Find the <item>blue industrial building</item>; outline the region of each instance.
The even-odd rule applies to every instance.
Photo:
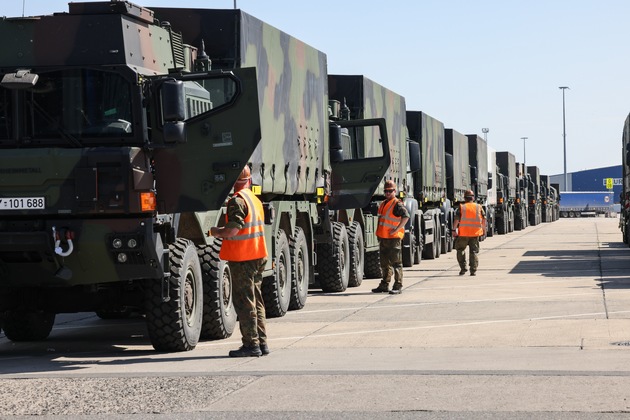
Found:
[[[550,182],[560,184],[560,191],[608,191],[606,184],[606,179],[612,179],[614,202],[616,204],[620,203],[620,197],[622,190],[622,165],[612,166],[580,171],[571,173],[567,173],[567,178],[568,188],[564,188],[564,174],[550,175]]]

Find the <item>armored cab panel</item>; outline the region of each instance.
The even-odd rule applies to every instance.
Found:
[[[424,202],[438,202],[446,197],[447,183],[445,161],[445,149],[444,124],[438,120],[420,111],[407,111],[406,116],[410,139],[419,143],[421,152],[421,169],[415,179],[414,192],[414,196],[420,199]]]
[[[133,5],[127,2],[95,2],[93,3],[70,3],[69,12],[28,18],[13,18],[0,20],[0,36],[3,41],[3,47],[0,53],[0,68],[12,71],[37,67],[70,66],[126,66],[138,73],[146,75],[165,74],[172,68],[185,66],[182,45],[169,45],[170,29],[153,24],[153,16],[150,10]]]
[[[328,114],[327,59],[324,53],[272,26],[240,10],[153,8],[156,18],[180,30],[188,43],[198,47],[205,45],[205,53],[210,60],[213,69],[231,69],[241,67],[256,67],[258,80],[258,94],[261,124],[261,141],[251,157],[234,157],[235,161],[239,159],[252,162],[252,178],[254,184],[261,185],[263,194],[285,195],[314,194],[317,187],[330,187],[330,166],[328,136]]]
[[[468,140],[466,136],[452,129],[445,129],[445,147],[446,153],[452,155],[452,164],[447,170],[447,197],[454,202],[464,202],[464,192],[471,188],[468,144]]]
[[[496,152],[496,158],[499,169],[502,174],[507,177],[508,181],[508,198],[513,200],[516,196],[516,190],[517,186],[516,177],[516,166],[515,155],[509,152],[505,151]]]
[[[488,188],[488,174],[489,170],[488,165],[488,147],[486,141],[481,137],[475,134],[467,135],[469,143],[469,157],[471,168],[471,180],[475,194],[478,200],[483,200],[487,198]]]
[[[487,201],[488,205],[495,206],[497,203],[497,184],[498,180],[497,175],[496,150],[488,145],[487,148],[488,175]]]
[[[328,75],[329,99],[339,101],[342,108],[347,107],[349,111],[349,118],[353,120],[360,119],[385,118],[388,134],[391,163],[384,177],[385,180],[391,179],[397,184],[399,191],[411,192],[406,175],[407,171],[407,151],[406,142],[408,135],[406,121],[406,106],[404,97],[362,75]],[[364,144],[359,144],[357,150],[359,157],[370,156],[381,153],[380,138],[374,137],[369,139],[364,139]],[[379,195],[384,195],[382,182],[374,194]]]

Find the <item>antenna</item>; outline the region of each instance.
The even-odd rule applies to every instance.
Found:
[[[25,8],[25,4],[26,0],[23,0],[23,4],[22,17],[24,17]]]

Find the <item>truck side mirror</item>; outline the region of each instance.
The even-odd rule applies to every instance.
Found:
[[[336,163],[343,162],[344,160],[342,142],[342,127],[336,124],[330,124],[329,135],[330,135],[329,144],[330,148],[329,151],[330,155],[330,159],[332,163]]]
[[[408,146],[409,162],[410,172],[416,172],[421,169],[420,150],[420,143],[413,141],[407,141]]]
[[[164,139],[166,143],[186,143],[186,138],[185,125],[184,121],[186,118],[186,109],[184,83],[178,80],[166,80],[161,87],[162,111],[162,116],[164,123]]]

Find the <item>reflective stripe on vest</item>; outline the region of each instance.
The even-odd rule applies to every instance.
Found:
[[[219,255],[221,259],[229,261],[248,261],[267,257],[267,252],[264,235],[264,213],[262,203],[249,189],[245,188],[235,194],[244,199],[247,206],[247,214],[244,220],[244,226],[239,230],[235,236],[228,238],[224,238]],[[226,224],[228,221],[226,213]]]
[[[466,203],[461,205],[460,206],[460,221],[458,229],[459,229],[459,236],[468,237],[478,237],[483,235],[483,225],[482,227],[483,220],[481,216],[481,212],[482,208],[481,205],[474,203]]]
[[[397,227],[401,220],[401,218],[393,214],[394,207],[400,201],[395,198],[382,202],[379,207],[378,214],[378,225],[376,233],[377,237],[390,239],[397,238],[402,239],[404,236],[404,227],[402,227],[393,234],[390,233],[390,230]]]

